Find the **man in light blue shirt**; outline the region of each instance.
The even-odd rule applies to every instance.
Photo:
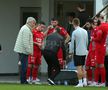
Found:
[[[79,82],[77,86],[75,87],[82,87],[87,85],[86,75],[85,71],[83,67],[85,64],[85,58],[87,54],[88,39],[88,35],[86,30],[80,27],[80,22],[78,18],[74,18],[72,23],[75,29],[72,34],[70,48],[69,47],[69,52],[70,54],[74,54],[74,65],[76,66],[78,74],[77,73],[79,81]],[[83,81],[82,79],[83,77]]]

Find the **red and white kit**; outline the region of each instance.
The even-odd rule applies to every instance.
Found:
[[[28,63],[33,64],[37,64],[35,65],[39,64],[37,65],[41,64],[41,56],[42,56],[41,52],[41,48],[43,44],[44,36],[43,32],[35,30],[33,30],[33,37],[34,47],[33,51],[34,49],[33,54],[33,56],[29,55],[28,62]]]
[[[28,67],[27,70],[26,78],[29,79],[31,75],[32,72],[32,80],[36,81],[38,74],[38,70],[39,66],[41,63],[41,55],[42,57],[41,49],[43,44],[44,36],[43,32],[39,31],[35,29],[32,31],[33,35],[33,40],[34,44],[33,47],[34,45],[33,50],[33,56],[31,55],[29,55],[28,60],[28,65],[31,64],[29,65],[34,65],[32,69],[32,70],[31,72],[31,67]]]

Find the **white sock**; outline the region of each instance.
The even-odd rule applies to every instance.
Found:
[[[80,79],[79,82],[79,84],[82,84],[82,79]]]
[[[88,84],[91,84],[92,82],[93,81],[88,81]]]
[[[83,78],[83,82],[87,82],[87,79],[85,78]]]

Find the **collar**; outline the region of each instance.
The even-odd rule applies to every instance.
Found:
[[[75,30],[79,28],[79,26],[77,26],[76,25]]]
[[[28,24],[26,24],[27,27],[31,30],[32,30],[31,26]]]

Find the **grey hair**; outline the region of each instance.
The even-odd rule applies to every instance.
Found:
[[[32,21],[36,22],[35,18],[31,17],[28,17],[26,21],[26,23],[28,23]]]

